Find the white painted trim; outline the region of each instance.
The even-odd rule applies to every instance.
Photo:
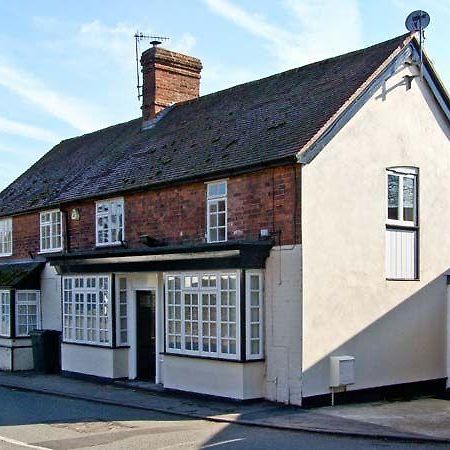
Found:
[[[74,344],[93,345],[108,348],[112,348],[113,337],[112,332],[112,276],[109,272],[108,274],[79,274],[62,277],[61,303],[62,307],[62,331],[63,343]],[[98,312],[96,316],[97,341],[87,341],[87,321],[85,315],[84,328],[86,339],[81,341],[75,338],[75,306],[74,289],[75,291],[74,282],[75,278],[96,278],[96,287],[94,288],[96,293],[96,304],[98,309],[99,299],[99,278],[108,278],[108,330],[109,342],[100,342],[99,337],[99,322],[100,318]],[[68,279],[72,279],[72,299],[73,311],[72,315],[73,319],[72,327],[72,331],[74,338],[68,338],[65,336],[64,311],[64,294],[65,290],[64,283]],[[86,291],[85,285],[81,290]],[[85,291],[83,295],[87,295]],[[88,289],[92,290],[94,289],[90,288]],[[84,300],[86,302],[86,296]]]
[[[8,217],[0,219],[0,224],[3,223],[9,224],[9,228],[11,232],[11,250],[10,252],[0,253],[0,257],[5,257],[12,256],[13,252],[13,222],[12,217]],[[3,246],[2,244],[1,247]]]
[[[131,262],[167,261],[172,261],[189,259],[190,260],[194,259],[213,258],[225,258],[240,255],[240,250],[226,250],[222,251],[208,252],[186,253],[163,254],[155,255],[129,256],[120,256],[104,258],[96,258],[83,260],[81,259],[75,259],[70,262],[73,264],[81,264],[86,265],[104,263],[109,263],[120,262],[124,263]]]
[[[11,331],[11,292],[12,291],[3,289],[4,290],[0,290],[0,305],[1,303],[1,298],[2,294],[7,294],[9,299],[8,302],[8,308],[9,312],[8,319],[8,334],[0,334],[0,337],[6,338],[10,338],[11,336],[10,329]]]
[[[219,358],[231,360],[239,360],[241,357],[241,337],[240,330],[241,326],[240,305],[240,279],[242,275],[241,270],[230,271],[230,270],[225,271],[185,272],[164,273],[165,309],[165,337],[166,353],[173,354],[181,354],[207,358]],[[236,354],[221,353],[221,294],[220,277],[225,275],[232,275],[236,276]],[[181,345],[182,349],[173,349],[169,348],[168,317],[168,299],[167,278],[170,276],[181,278]],[[201,299],[203,293],[212,293],[216,294],[216,324],[217,352],[203,352],[201,348],[203,333],[201,316],[202,312]],[[199,350],[196,351],[183,349],[185,342],[185,309],[184,304],[185,293],[198,293],[198,307],[199,321],[198,334]],[[198,276],[199,280],[199,288],[183,288],[184,276]],[[204,276],[216,276],[216,288],[201,288],[201,278]]]
[[[18,294],[36,294],[36,329],[41,329],[41,295],[40,290],[16,290],[15,307],[15,335],[18,337],[27,337],[27,334],[20,334],[18,331],[19,326],[18,319],[18,308],[19,310]]]
[[[40,212],[39,217],[39,234],[40,250],[37,254],[43,254],[50,253],[59,252],[63,250],[64,242],[64,226],[63,219],[64,219],[62,211],[59,209],[52,209],[50,210],[45,210]],[[43,243],[42,226],[43,228],[42,218],[44,214],[50,214],[50,218],[52,213],[59,213],[60,229],[61,233],[60,234],[61,245],[58,247],[53,248],[52,246],[47,249],[43,249]],[[52,229],[53,223],[50,219],[50,222],[46,222],[44,226],[50,225],[50,232],[49,236],[50,240],[50,244],[51,246],[53,236]]]
[[[248,270],[246,273],[246,291],[245,295],[246,309],[246,360],[260,359],[264,357],[265,334],[264,313],[265,315],[264,300],[264,280],[263,271],[259,270]],[[259,302],[260,318],[259,322],[260,330],[260,353],[252,355],[251,352],[251,299],[250,278],[253,274],[259,277]]]
[[[206,239],[208,243],[221,242],[227,242],[228,228],[227,224],[228,220],[228,204],[227,200],[228,192],[228,183],[226,179],[224,179],[205,183],[207,191],[206,194]],[[211,240],[210,235],[210,207],[212,203],[218,204],[219,201],[224,201],[225,203],[224,236],[224,240]],[[220,184],[225,184],[225,193],[218,195],[211,195],[209,192],[209,187],[213,185],[217,185]],[[224,228],[217,225],[215,228],[216,230]]]
[[[418,169],[407,167],[386,168],[386,198],[385,202],[386,208],[386,224],[393,225],[408,226],[412,227],[416,226],[418,219],[417,212],[418,185],[417,181],[418,177]],[[400,219],[389,219],[388,214],[388,201],[389,185],[388,183],[389,175],[397,176],[399,178],[398,205],[398,210],[400,215]],[[404,180],[405,178],[413,180],[414,186],[414,199],[413,197],[414,205],[413,207],[414,211],[414,221],[407,221],[403,220],[403,192]]]
[[[95,237],[96,247],[108,247],[120,245],[125,239],[125,201],[124,197],[115,197],[113,198],[103,199],[95,202]],[[121,241],[117,241],[104,243],[98,243],[98,216],[97,209],[99,204],[109,204],[111,205],[115,203],[121,203],[122,207],[122,237]],[[109,232],[111,229],[109,227]]]

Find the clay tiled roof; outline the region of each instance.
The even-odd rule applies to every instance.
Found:
[[[72,139],[65,140],[56,146],[0,194],[0,215],[4,216],[81,199],[111,195],[121,192],[191,179],[205,178],[290,159],[294,161],[295,155],[394,51],[403,45],[407,36],[403,35],[375,46],[291,70],[175,105],[153,128],[141,132],[141,119],[137,119]]]

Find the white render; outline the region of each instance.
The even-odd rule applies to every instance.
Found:
[[[264,296],[265,326],[265,357],[266,363],[265,386],[265,397],[273,401],[301,405],[301,377],[302,339],[301,334],[302,312],[301,306],[302,284],[302,248],[299,244],[292,246],[278,246],[273,248],[266,262]]]
[[[41,296],[40,294],[41,302],[41,328],[60,331],[62,330],[61,305],[61,278],[57,273],[54,267],[47,263],[44,268],[41,274]]]
[[[113,349],[106,347],[104,348],[86,345],[82,345],[63,343],[61,351],[62,357],[62,370],[68,372],[89,375],[101,378],[108,378],[112,379],[119,378],[128,378],[128,349],[125,348]]]
[[[450,265],[450,241],[446,237],[450,214],[447,200],[450,196],[449,174],[450,170],[450,127],[424,82],[417,78],[413,80],[411,89],[407,90],[403,77],[417,71],[404,65],[386,82],[339,132],[314,160],[302,168],[303,302],[303,397],[329,393],[329,356],[351,355],[355,357],[355,383],[350,390],[425,380],[446,378],[446,273]],[[387,281],[385,268],[386,248],[386,168],[410,166],[419,168],[419,213],[420,281]]]
[[[242,363],[230,361],[221,361],[205,358],[192,358],[165,354],[164,359],[164,387],[177,390],[187,391],[242,400],[264,398],[264,363],[260,361]]]

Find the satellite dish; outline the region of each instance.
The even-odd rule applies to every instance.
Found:
[[[405,21],[405,25],[407,29],[411,32],[415,32],[420,31],[424,29],[429,25],[430,21],[430,15],[426,12],[421,10],[417,10],[410,13]]]

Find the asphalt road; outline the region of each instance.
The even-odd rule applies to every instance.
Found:
[[[184,417],[109,405],[70,399],[49,395],[32,393],[0,388],[0,449],[13,450],[28,448],[35,449],[106,449],[110,450],[127,449],[197,449],[208,448],[224,450],[241,449],[274,449],[278,450],[287,449],[415,449],[444,448],[444,445],[417,444],[358,439],[317,434],[285,431],[188,419]]]

